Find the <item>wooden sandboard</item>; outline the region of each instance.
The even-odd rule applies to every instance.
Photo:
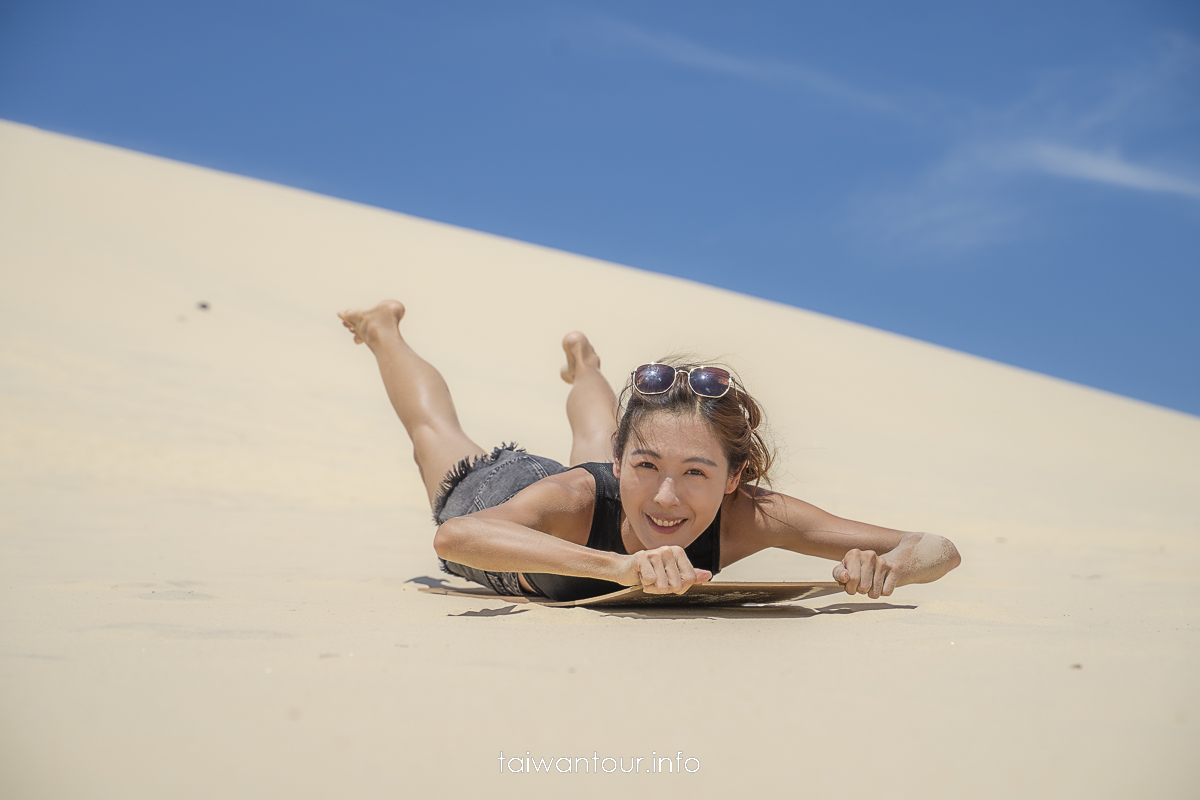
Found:
[[[685,594],[647,594],[639,587],[632,587],[600,596],[565,602],[549,602],[538,598],[505,596],[483,591],[459,590],[449,587],[422,587],[423,592],[487,599],[495,599],[515,603],[528,602],[550,607],[669,607],[738,606],[748,604],[765,604],[821,597],[844,591],[844,586],[835,582],[733,582],[718,581],[694,585]]]

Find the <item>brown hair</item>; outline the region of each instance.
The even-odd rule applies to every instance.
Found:
[[[631,376],[621,393],[618,406],[618,426],[613,438],[614,457],[620,460],[631,437],[636,435],[641,422],[650,415],[658,413],[697,414],[705,420],[720,443],[730,466],[730,475],[744,465],[740,480],[740,485],[767,483],[774,459],[773,449],[759,430],[765,418],[761,407],[745,390],[739,380],[728,367],[711,362],[686,362],[683,358],[667,356],[657,362],[680,368],[703,365],[721,367],[731,373],[731,389],[721,398],[709,398],[695,394],[688,385],[685,377],[678,374],[674,383],[666,393],[645,396],[635,390]]]

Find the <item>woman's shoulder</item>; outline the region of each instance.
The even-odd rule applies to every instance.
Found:
[[[592,477],[591,485],[593,489],[594,496],[603,498],[608,501],[620,502],[620,483],[614,474],[612,462],[593,462],[580,464],[575,468],[588,473]]]
[[[587,542],[595,501],[595,492],[590,474],[580,470],[570,470],[547,476],[524,488],[504,502],[467,515],[508,521],[579,544]]]
[[[554,482],[568,492],[578,495],[581,499],[585,498],[590,502],[594,501],[597,491],[597,481],[592,472],[580,465],[547,477],[545,481]]]
[[[559,513],[569,513],[582,512],[589,520],[596,504],[599,492],[596,477],[586,469],[573,467],[565,471],[547,476],[516,496],[513,500],[522,500],[542,506],[550,506]]]
[[[787,497],[767,489],[751,485],[742,485],[724,499],[721,508],[721,562],[724,567],[770,546],[770,532],[773,526],[785,521],[786,513],[784,506]]]

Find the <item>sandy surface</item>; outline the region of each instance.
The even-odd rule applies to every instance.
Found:
[[[1200,738],[1200,419],[829,318],[619,266],[0,122],[0,795],[6,798],[593,797],[632,796],[1195,797]],[[777,487],[844,516],[950,536],[963,554],[964,566],[933,586],[906,587],[884,601],[832,597],[773,609],[642,614],[550,609],[421,593],[422,582],[439,581],[428,511],[406,439],[387,402],[368,350],[353,346],[333,312],[392,296],[406,301],[408,339],[447,376],[466,429],[486,448],[509,438],[562,460],[568,448],[559,338],[573,327],[590,333],[614,382],[633,365],[680,347],[730,358],[766,406],[785,460]],[[501,774],[504,756],[644,758],[638,774]],[[761,554],[722,573],[724,580],[829,580],[830,563],[788,554]],[[648,773],[651,754],[694,759],[695,773]]]

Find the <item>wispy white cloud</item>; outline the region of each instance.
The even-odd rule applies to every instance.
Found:
[[[1004,176],[1000,171],[980,168],[981,153],[973,151],[958,151],[951,154],[906,185],[874,189],[855,198],[851,205],[848,232],[858,245],[874,250],[881,247],[891,256],[934,255],[949,257],[1006,240],[1023,227],[1027,218],[1022,204],[1008,202]],[[994,162],[995,156],[990,153],[986,157]]]
[[[823,72],[792,62],[744,57],[723,52],[672,34],[652,32],[626,22],[608,18],[596,18],[589,26],[591,31],[612,42],[632,48],[647,56],[671,64],[756,82],[795,87],[855,108],[893,116],[909,116],[906,107],[894,98],[862,89]]]
[[[1039,189],[1050,179],[1072,182],[1079,186],[1176,196],[1189,201],[1200,200],[1200,166],[1193,157],[1136,145],[1147,140],[1161,142],[1161,133],[1193,122],[1200,113],[1196,89],[1200,75],[1200,44],[1179,35],[1162,39],[1154,55],[1142,63],[1106,77],[1064,71],[1047,77],[1022,97],[1003,107],[979,110],[947,124],[954,129],[941,156],[903,183],[869,191],[855,200],[850,211],[852,229],[885,249],[948,256],[1035,233],[1046,217],[1048,199]]]
[[[1189,113],[1199,113],[1194,87],[1200,75],[1200,44],[1181,34],[1164,35],[1151,59],[1105,77],[1065,70],[1045,76],[1023,96],[1002,107],[971,108],[950,98],[888,95],[867,90],[820,70],[791,61],[750,57],[722,51],[671,33],[656,32],[610,17],[591,17],[586,29],[609,47],[623,47],[663,63],[820,96],[844,106],[911,123],[946,140],[942,156],[912,178],[906,189],[896,186],[858,197],[852,213],[856,228],[869,228],[888,243],[955,253],[1018,236],[1038,219],[1034,181],[1054,178],[1119,189],[1200,199],[1200,165],[1192,175],[1121,154],[1120,146],[1136,140],[1140,132],[1172,126]]]
[[[1159,170],[1130,163],[1114,152],[1098,153],[1063,145],[1046,142],[1032,142],[1013,146],[1006,160],[1016,169],[1025,169],[1050,175],[1142,191],[1177,194],[1200,199],[1200,182]]]

